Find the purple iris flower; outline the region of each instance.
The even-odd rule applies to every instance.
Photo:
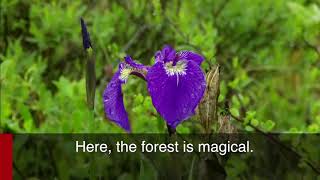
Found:
[[[162,50],[157,52],[155,56],[155,64],[150,67],[135,62],[131,57],[127,56],[124,62],[120,63],[118,71],[114,75],[111,81],[107,86],[103,94],[105,114],[110,119],[129,132],[131,131],[128,115],[124,108],[123,97],[121,89],[121,85],[125,83],[129,75],[136,75],[147,81],[148,90],[154,106],[158,112],[164,119],[170,128],[175,129],[179,123],[194,115],[196,108],[203,96],[206,88],[205,75],[200,66],[204,58],[200,55],[190,51],[185,51],[177,52],[169,46],[165,46]]]

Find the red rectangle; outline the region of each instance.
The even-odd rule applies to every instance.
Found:
[[[12,135],[10,134],[0,134],[0,180],[12,180],[12,155],[13,151],[12,146],[13,144],[12,139]]]

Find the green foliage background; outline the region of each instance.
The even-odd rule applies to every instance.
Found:
[[[245,119],[243,124],[230,120],[241,130],[252,131],[250,124],[266,131],[283,132],[320,132],[320,0],[247,0],[161,1],[157,0],[113,1],[45,1],[1,0],[0,50],[1,68],[1,131],[20,132],[124,132],[119,128],[105,119],[102,104],[102,93],[118,64],[127,53],[142,63],[152,65],[154,53],[165,44],[171,44],[179,50],[191,50],[203,54],[206,59],[203,65],[203,70],[208,71],[213,64],[221,65],[221,93],[219,99],[220,113],[225,113],[225,103],[229,103],[229,109],[233,115]],[[132,76],[124,88],[125,102],[133,128],[133,132],[166,132],[165,124],[153,107],[144,82]],[[85,102],[84,59],[80,28],[80,16],[86,20],[96,54],[96,71],[97,79],[96,106],[94,113],[88,110]],[[177,131],[182,133],[201,132],[201,127],[198,118],[194,117],[179,126]]]

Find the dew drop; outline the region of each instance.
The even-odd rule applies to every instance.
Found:
[[[112,83],[111,86],[112,87],[116,87],[117,86],[116,83]]]
[[[104,101],[105,102],[109,101],[110,100],[110,96],[105,96]]]
[[[114,112],[110,107],[108,110],[108,114],[113,115],[114,113]]]
[[[184,112],[182,113],[186,113],[187,112],[187,108],[184,107],[182,111]]]

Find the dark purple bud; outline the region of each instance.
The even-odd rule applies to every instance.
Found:
[[[93,47],[92,46],[90,39],[89,33],[88,33],[86,25],[82,17],[81,20],[81,28],[82,32],[83,46],[86,51],[88,49]]]

